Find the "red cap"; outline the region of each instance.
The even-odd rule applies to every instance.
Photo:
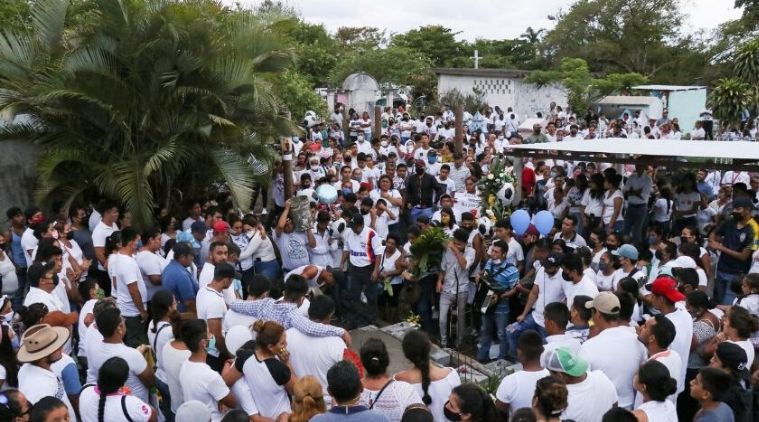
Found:
[[[51,311],[43,318],[42,323],[60,327],[70,327],[74,324],[78,322],[78,315],[76,312],[66,313],[59,311]]]
[[[666,297],[670,301],[674,303],[684,300],[685,296],[677,288],[678,283],[674,278],[667,276],[658,276],[654,282],[646,286],[653,294]]]
[[[534,224],[530,224],[526,230],[525,233],[525,235],[532,235],[539,236],[540,234],[535,225]]]
[[[218,221],[214,223],[213,224],[212,228],[214,232],[225,233],[229,230],[229,225],[224,221]]]

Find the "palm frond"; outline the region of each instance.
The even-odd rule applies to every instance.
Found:
[[[228,150],[217,149],[210,151],[210,155],[216,167],[224,179],[237,206],[247,212],[251,201],[255,179],[250,166],[245,159],[235,152]]]
[[[69,0],[38,0],[32,9],[32,20],[34,28],[34,32],[41,42],[42,46],[46,51],[51,52],[59,48],[62,41],[64,30],[64,24],[69,4]]]

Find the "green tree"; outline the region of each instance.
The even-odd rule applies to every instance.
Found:
[[[8,0],[0,2],[0,22],[2,22],[2,31],[14,31],[30,29],[31,21],[31,4],[30,0]]]
[[[395,46],[352,53],[342,58],[336,66],[332,78],[333,83],[339,84],[350,74],[359,71],[363,71],[374,77],[379,83],[388,82],[398,84],[409,84],[414,75],[422,73],[429,68],[429,61],[425,56],[414,50]]]
[[[339,27],[335,35],[336,41],[346,50],[368,50],[378,48],[386,44],[385,31],[375,27]]]
[[[269,145],[280,135],[293,133],[292,123],[281,115],[282,106],[267,80],[292,64],[292,56],[279,45],[279,36],[250,12],[228,14],[211,1],[94,0],[97,21],[75,33],[63,30],[69,4],[67,0],[38,0],[32,12],[34,30],[28,33],[8,33],[0,41],[0,113],[27,118],[0,129],[0,139],[25,139],[43,148],[39,163],[38,198],[41,202],[64,201],[66,207],[74,201],[100,196],[120,200],[140,227],[151,223],[159,198],[178,188],[190,193],[192,187],[207,186],[215,176],[225,181],[238,206],[247,209],[255,176],[246,160],[252,153],[260,160],[269,160]]]
[[[528,26],[524,33],[520,34],[520,38],[524,40],[530,44],[537,44],[540,42],[545,31],[545,29],[538,29],[537,31],[532,28]]]
[[[293,120],[300,121],[307,111],[311,110],[322,116],[327,116],[327,109],[326,104],[314,90],[306,76],[293,69],[289,69],[277,75],[274,84],[274,89],[277,93],[279,100],[286,105],[292,116]]]
[[[726,130],[739,127],[741,120],[740,115],[750,104],[752,100],[751,90],[749,85],[735,78],[722,78],[712,88],[710,92],[708,101],[713,110],[714,115],[719,121],[722,130]]]
[[[456,57],[463,56],[464,48],[464,43],[455,40],[456,33],[450,29],[439,25],[431,25],[408,31],[404,34],[399,34],[394,36],[391,41],[391,46],[402,47],[422,54],[429,59],[432,66],[436,67],[440,67],[449,65],[449,61]]]
[[[590,71],[587,63],[582,59],[577,58],[569,59],[563,59],[558,69],[545,71],[534,71],[524,80],[542,86],[552,83],[559,83],[567,90],[569,103],[573,110],[577,112],[583,112],[595,101],[605,96],[613,93],[629,91],[632,86],[644,83],[648,80],[642,75],[635,73],[610,74],[605,77],[595,77]]]

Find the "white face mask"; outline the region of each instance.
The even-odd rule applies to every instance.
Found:
[[[317,164],[311,164],[311,167],[310,165],[311,170],[316,171],[319,169],[319,165]]]
[[[380,145],[383,147],[387,147],[388,146],[388,142],[386,141],[381,141]]]
[[[8,313],[4,315],[3,314],[3,319],[5,322],[10,324],[12,321],[15,314],[16,313],[12,311]]]

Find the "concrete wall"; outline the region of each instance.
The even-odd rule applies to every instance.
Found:
[[[29,142],[17,141],[5,141],[0,143],[0,220],[5,221],[5,211],[12,206],[18,206],[23,208],[33,202],[33,191],[37,175],[36,167],[39,154],[39,148]]]
[[[705,88],[697,90],[677,91],[669,93],[668,102],[669,118],[678,118],[680,128],[683,133],[691,132],[694,129],[695,121],[700,119],[700,114],[705,108],[707,97],[707,91]]]
[[[438,94],[440,95],[455,88],[465,94],[473,93],[473,89],[476,88],[484,93],[486,102],[492,107],[499,106],[504,110],[508,107],[513,107],[521,120],[533,116],[539,111],[547,111],[551,102],[555,100],[557,104],[565,106],[567,102],[567,94],[559,85],[551,85],[540,88],[533,84],[524,83],[521,78],[507,78],[448,75],[442,74],[438,80]]]

